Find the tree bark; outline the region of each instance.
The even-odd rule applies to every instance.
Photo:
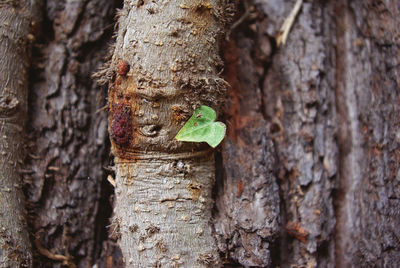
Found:
[[[115,263],[118,251],[107,235],[112,211],[111,202],[113,191],[112,187],[107,180],[109,160],[109,145],[107,131],[107,115],[103,108],[106,103],[106,90],[98,85],[90,76],[105,62],[113,32],[115,12],[122,2],[105,0],[71,1],[48,0],[42,8],[43,14],[42,23],[37,26],[30,85],[28,130],[30,146],[26,167],[25,180],[30,182],[26,190],[29,206],[29,228],[33,235],[34,249],[34,267],[61,267],[63,263],[80,267],[90,267],[95,264]]]
[[[318,267],[395,267],[398,261],[399,237],[394,230],[399,223],[400,217],[398,213],[399,165],[398,157],[399,147],[398,129],[399,99],[399,43],[398,39],[399,5],[396,1],[318,1],[304,2],[292,28],[286,46],[276,47],[275,39],[284,20],[294,6],[294,1],[259,1],[249,2],[250,13],[242,10],[247,16],[234,32],[233,43],[225,49],[226,79],[233,86],[229,90],[232,101],[227,117],[229,134],[222,156],[224,172],[220,174],[223,181],[218,190],[216,228],[220,248],[232,262],[243,266]],[[275,196],[264,206],[265,221],[258,225],[263,214],[245,213],[261,204],[249,206],[258,196]],[[262,235],[257,227],[278,221],[278,228],[270,224],[267,235]],[[274,175],[278,178],[280,198],[274,194]],[[251,123],[253,118],[266,124],[257,131],[257,124]],[[263,146],[273,140],[276,153]],[[264,180],[264,187],[253,187]],[[247,243],[251,236],[256,243]],[[270,254],[270,259],[259,257]],[[280,210],[275,209],[280,202]]]
[[[400,105],[399,77],[400,65],[400,5],[399,1],[339,1],[336,8],[343,14],[341,19],[337,20],[336,105],[340,124],[338,134],[339,154],[339,175],[340,185],[337,196],[336,255],[338,266],[366,267],[395,267],[399,265],[400,255],[400,238],[398,230],[400,223]]]
[[[116,186],[116,199],[113,222],[116,235],[120,238],[119,242],[127,267],[150,267],[154,266],[171,267],[177,266],[194,267],[217,267],[221,265],[210,222],[212,203],[211,189],[214,182],[214,154],[203,144],[177,142],[174,137],[193,112],[194,108],[200,105],[208,105],[219,111],[224,91],[225,83],[217,74],[221,67],[221,61],[218,55],[218,37],[226,19],[226,11],[223,1],[204,1],[194,0],[185,2],[167,1],[156,2],[148,1],[125,1],[124,8],[120,14],[118,36],[111,66],[108,73],[109,77],[113,77],[109,87],[109,129],[112,145],[112,151],[115,156]]]
[[[30,31],[33,14],[33,1],[0,1],[0,125],[0,182],[1,186],[0,193],[1,214],[0,221],[0,267],[30,267],[32,260],[32,253],[28,233],[26,227],[24,200],[20,173],[23,172],[21,164],[23,163],[25,152],[25,143],[24,134],[27,115],[28,77],[31,35]]]
[[[254,42],[253,38],[245,35],[243,31],[239,31],[232,36],[232,40],[224,46],[223,54],[226,66],[224,73],[225,78],[230,85],[228,89],[228,98],[230,102],[227,112],[228,133],[222,151],[221,160],[218,167],[216,203],[215,224],[219,250],[224,253],[226,259],[245,266],[268,267],[275,265],[274,258],[278,250],[277,238],[279,237],[280,209],[280,200],[276,172],[277,160],[274,146],[268,128],[269,124],[263,115],[262,108],[261,94],[259,84],[263,74],[258,71],[263,68],[263,61],[258,61],[251,56],[257,54],[261,56],[257,47],[266,40],[260,38],[259,43]],[[264,60],[268,60],[269,55],[264,55]]]
[[[83,267],[95,264],[99,267],[122,267],[114,241],[119,240],[127,267],[162,266],[214,267],[223,264],[230,267],[396,267],[399,257],[399,183],[400,179],[399,46],[400,5],[397,0],[379,1],[304,1],[284,46],[277,47],[275,39],[284,20],[293,8],[295,1],[275,0],[238,1],[242,10],[232,28],[231,40],[222,47],[225,64],[223,75],[230,85],[224,96],[224,82],[216,74],[222,71],[217,45],[227,9],[217,1],[127,1],[119,16],[118,38],[111,63],[100,80],[109,82],[109,127],[116,174],[116,201],[111,240],[105,241],[111,208],[113,190],[107,180],[107,122],[104,112],[95,113],[102,105],[102,91],[89,77],[97,69],[106,53],[107,40],[111,38],[113,10],[116,4],[103,0],[81,1],[47,1],[42,32],[37,38],[31,84],[28,131],[31,144],[29,164],[23,169],[25,180],[32,180],[27,190],[31,230],[35,237],[35,267],[61,267],[63,262]],[[225,115],[229,134],[215,158],[206,146],[173,141],[176,133],[199,104],[210,105],[222,115],[220,103],[224,99],[229,100]],[[20,139],[18,132],[13,132],[14,140],[4,139],[2,143]],[[12,57],[14,62],[26,54],[18,53]],[[216,170],[216,190],[211,190]],[[216,205],[211,213],[213,197]]]
[[[332,3],[315,2],[304,2],[290,34],[287,44],[276,50],[271,59],[271,64],[262,83],[263,90],[264,114],[271,123],[270,127],[277,150],[279,169],[278,173],[282,205],[282,235],[280,239],[280,261],[283,266],[329,267],[335,264],[333,231],[335,226],[333,191],[337,183],[337,171],[338,147],[336,141],[337,121],[335,105],[335,52],[332,38],[335,36]],[[262,7],[270,20],[277,23],[269,26],[265,31],[272,36],[277,36],[280,26],[293,7],[293,3],[289,4],[279,1],[281,3],[264,3]],[[278,15],[273,11],[281,8],[286,11]]]

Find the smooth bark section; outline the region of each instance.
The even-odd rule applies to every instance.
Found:
[[[124,255],[126,265],[130,267],[149,267],[153,265],[195,267],[217,267],[221,265],[216,245],[211,232],[211,190],[214,179],[214,163],[212,155],[205,144],[178,142],[173,138],[199,105],[208,105],[218,112],[226,84],[217,74],[222,64],[218,54],[218,35],[224,23],[225,11],[223,1],[164,1],[124,1],[124,8],[120,13],[118,36],[112,61],[108,74],[110,81],[108,98],[110,111],[109,126],[113,153],[116,157],[115,165],[117,186],[114,225],[119,232],[121,249]]]
[[[217,39],[221,26],[223,13],[218,1],[204,1],[194,0],[181,2],[171,1],[162,1],[155,3],[145,1],[144,5],[137,5],[130,1],[126,1],[123,9],[120,13],[119,28],[117,41],[110,70],[117,71],[117,75],[109,89],[109,97],[110,109],[112,116],[109,123],[113,149],[115,153],[123,158],[131,158],[130,154],[143,151],[170,152],[186,152],[191,151],[195,148],[207,148],[203,145],[175,141],[174,137],[187,119],[191,116],[195,107],[201,104],[209,106],[217,110],[225,85],[222,79],[217,76],[217,72],[222,63],[218,55],[218,44]],[[122,112],[130,115],[130,129],[120,129]],[[118,66],[122,62],[127,62],[130,71],[124,75],[120,74]],[[116,137],[121,135],[120,130],[126,133],[126,139]]]
[[[24,202],[20,172],[24,157],[24,132],[27,109],[29,42],[28,37],[30,25],[30,14],[24,3],[11,2],[7,4],[0,2],[0,259],[0,267],[29,267],[31,263],[31,248],[25,223]]]
[[[114,227],[114,234],[121,238],[119,243],[123,253],[127,267],[216,267],[220,265],[218,252],[212,235],[212,231],[209,221],[211,217],[212,201],[211,192],[214,181],[214,162],[213,157],[205,157],[192,160],[139,160],[135,163],[116,163],[116,197]]]

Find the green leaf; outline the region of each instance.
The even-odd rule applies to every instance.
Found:
[[[207,142],[211,147],[215,148],[223,139],[225,135],[226,131],[226,127],[224,123],[220,122],[215,122],[216,118],[216,112],[212,108],[203,105],[195,110],[192,116],[180,130],[175,138],[179,141],[194,142]]]

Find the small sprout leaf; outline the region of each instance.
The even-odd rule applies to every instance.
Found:
[[[207,142],[211,147],[215,148],[223,139],[225,135],[226,131],[226,125],[221,122],[215,122],[216,118],[216,112],[212,108],[203,105],[195,110],[192,116],[180,130],[175,138],[179,141],[192,142]]]

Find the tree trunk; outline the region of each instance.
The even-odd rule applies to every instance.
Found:
[[[113,30],[116,7],[122,4],[118,1],[101,0],[79,1],[70,1],[48,0],[43,8],[43,21],[38,27],[34,51],[33,68],[31,72],[31,87],[29,99],[29,118],[28,129],[30,144],[28,163],[25,169],[31,172],[24,177],[30,182],[26,190],[29,203],[29,226],[33,236],[35,249],[34,267],[61,267],[63,263],[80,267],[90,267],[96,263],[115,263],[113,240],[108,241],[107,228],[112,211],[111,203],[112,187],[106,180],[107,176],[111,171],[107,168],[109,164],[109,149],[106,112],[102,108],[106,103],[106,90],[93,81],[92,75],[105,61]]]
[[[220,171],[217,178],[218,183],[217,188],[215,226],[219,248],[227,258],[246,266],[265,267],[273,265],[273,259],[278,249],[276,240],[279,236],[279,225],[280,203],[279,190],[275,173],[277,164],[274,146],[267,127],[269,124],[265,119],[262,113],[262,103],[260,97],[259,82],[263,74],[258,72],[261,62],[256,62],[251,58],[256,48],[252,40],[239,31],[225,47],[223,52],[226,65],[225,77],[231,86],[228,90],[228,95],[231,100],[227,114],[228,135],[223,147],[221,160],[217,166]]]
[[[64,1],[47,0],[41,33],[36,38],[34,65],[31,77],[28,129],[30,144],[28,164],[23,170],[25,180],[31,181],[26,191],[29,203],[30,229],[34,235],[34,267],[61,267],[62,263],[82,267],[122,267],[114,241],[119,239],[127,267],[158,266],[214,267],[223,264],[230,267],[396,267],[399,259],[400,146],[399,47],[400,4],[397,0],[304,1],[291,29],[286,45],[278,47],[275,39],[284,20],[294,6],[295,1],[273,0],[237,1],[241,10],[232,26],[230,40],[221,48],[225,65],[223,76],[230,86],[224,96],[224,82],[216,74],[222,70],[216,33],[221,31],[228,9],[219,1],[127,1],[119,16],[118,38],[110,66],[100,79],[109,82],[109,126],[116,176],[114,225],[110,230],[106,228],[111,211],[113,190],[106,180],[108,160],[107,120],[104,112],[97,112],[103,105],[104,93],[89,77],[102,63],[112,32],[114,7],[121,4],[104,0]],[[224,98],[228,102],[225,116],[228,129],[227,137],[216,157],[203,145],[176,142],[173,137],[199,104],[211,105],[222,115],[221,103]],[[11,182],[1,193],[15,205],[19,195],[6,192],[16,190]],[[3,139],[1,146],[8,141],[7,157],[15,141],[21,138],[18,129],[12,133],[13,140]],[[3,126],[14,102],[10,98],[6,109],[1,108]],[[11,57],[15,63],[28,54],[12,51]],[[23,108],[23,101],[18,94],[18,109]],[[211,190],[216,170],[216,189]],[[7,159],[17,163],[21,156]],[[107,231],[113,236],[106,241]],[[13,232],[9,237],[20,239]],[[8,89],[23,89],[17,85]]]
[[[337,21],[336,96],[336,105],[340,124],[338,134],[339,154],[339,179],[340,185],[337,197],[336,254],[336,262],[338,266],[370,267],[395,267],[399,265],[400,255],[400,235],[398,230],[400,225],[400,86],[400,34],[399,30],[400,20],[400,1],[348,1],[339,1],[336,8],[342,12],[342,18]]]
[[[33,4],[28,1],[0,1],[0,102],[0,182],[1,186],[0,193],[1,214],[0,221],[0,267],[30,267],[32,256],[28,233],[26,227],[24,201],[22,190],[22,183],[20,173],[23,172],[21,165],[24,159],[25,150],[24,146],[25,142],[24,135],[27,112],[28,82],[28,74],[30,50],[30,30],[33,14]]]
[[[265,72],[265,76],[261,84],[263,95],[263,112],[270,124],[270,130],[276,146],[279,166],[278,174],[282,204],[281,222],[282,230],[280,241],[280,261],[283,266],[301,265],[327,267],[334,265],[334,240],[333,233],[335,225],[334,207],[332,198],[334,188],[337,184],[337,169],[338,149],[336,141],[337,120],[335,106],[335,53],[333,41],[335,34],[333,23],[333,6],[330,2],[303,2],[301,13],[297,18],[286,45],[274,51],[269,68]],[[269,34],[275,36],[294,3],[288,5],[282,2],[278,5],[264,4],[262,8],[276,25],[263,30]],[[272,11],[280,8],[287,10],[279,16]]]
[[[398,210],[399,172],[399,47],[398,30],[400,9],[398,1],[326,1],[304,2],[291,30],[287,45],[277,48],[275,39],[284,20],[294,6],[294,1],[266,1],[258,0],[249,4],[243,23],[237,27],[231,42],[224,50],[226,65],[226,80],[233,86],[228,91],[232,100],[227,118],[229,134],[222,155],[223,170],[217,196],[216,229],[220,248],[232,262],[247,266],[266,267],[278,265],[282,267],[395,267],[399,259],[399,236],[395,229],[400,220]],[[278,196],[274,186],[277,176],[280,190]],[[272,152],[271,139],[274,144],[276,154]]]
[[[223,96],[225,83],[217,74],[221,67],[221,61],[218,55],[218,36],[226,18],[226,10],[223,1],[204,1],[194,0],[180,3],[173,1],[164,1],[155,3],[148,1],[125,2],[124,8],[120,13],[118,36],[112,62],[108,75],[113,77],[109,89],[109,129],[112,145],[112,151],[115,156],[116,186],[116,194],[115,215],[113,221],[115,234],[120,238],[119,242],[127,267],[150,267],[154,266],[171,267],[177,266],[194,267],[219,267],[221,263],[210,223],[212,204],[211,190],[214,182],[214,153],[202,144],[176,142],[174,138],[178,131],[200,104],[207,105],[219,110]]]

